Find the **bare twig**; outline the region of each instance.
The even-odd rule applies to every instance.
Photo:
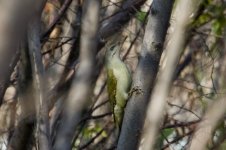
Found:
[[[179,141],[183,139],[184,137],[189,136],[195,131],[191,131],[187,133],[182,135],[182,136],[176,138],[172,141],[169,142],[160,149],[163,150],[170,146],[170,145]]]
[[[173,104],[169,102],[168,103],[167,101],[168,105],[180,108],[180,110],[184,110],[189,112],[195,116],[199,119],[200,119],[202,118],[195,113],[189,109],[182,107],[184,106],[179,106],[175,104]]]
[[[185,127],[199,123],[201,120],[197,120],[193,121],[187,122],[182,122],[170,125],[165,125],[165,126],[161,128],[161,130],[164,129],[171,128],[184,127]]]
[[[79,150],[85,149],[86,148],[91,144],[93,143],[95,139],[99,137],[104,130],[104,128],[102,129],[91,139],[89,140],[91,141],[89,141],[85,144],[79,147]]]
[[[58,23],[65,13],[70,5],[72,1],[73,0],[65,0],[65,2],[64,3],[59,11],[59,13],[57,17],[53,20],[48,28],[45,33],[41,36],[42,38],[41,37],[42,40],[48,36],[52,31],[57,23]]]

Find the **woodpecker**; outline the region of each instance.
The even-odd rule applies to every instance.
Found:
[[[124,62],[121,60],[119,50],[120,52],[121,46],[120,42],[114,42],[112,43],[108,43],[106,47],[107,47],[105,57],[105,62],[107,73],[107,87],[109,98],[109,100],[113,114],[115,124],[119,132],[120,132],[122,122],[124,114],[124,110],[126,106],[127,101],[129,97],[129,93],[132,81],[131,75],[130,71]]]

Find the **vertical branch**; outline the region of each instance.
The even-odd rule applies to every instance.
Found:
[[[40,35],[39,37],[40,31],[40,23],[38,18],[36,18],[32,20],[28,27],[28,32],[29,48],[29,52],[32,66],[33,78],[33,84],[35,91],[36,109],[37,129],[37,136],[39,148],[45,150],[49,149],[49,145],[48,116],[48,111],[47,106],[45,85],[44,68],[42,63],[42,59],[40,51],[41,47],[40,42]]]
[[[78,71],[77,71],[73,81],[72,86],[67,97],[63,115],[62,118],[62,124],[60,124],[58,132],[56,138],[54,148],[57,150],[63,150],[61,149],[67,150],[71,149],[71,146],[74,134],[75,129],[78,124],[80,119],[81,119],[82,113],[86,108],[88,103],[90,102],[90,99],[93,76],[95,69],[95,64],[96,62],[95,57],[97,49],[97,35],[99,24],[100,0],[96,0],[88,1],[90,0],[85,0],[83,12],[82,17],[82,24],[80,48],[80,65]]]
[[[146,27],[143,42],[141,49],[141,53],[139,57],[139,60],[137,68],[135,71],[133,82],[133,87],[132,91],[134,91],[132,96],[129,100],[126,108],[121,132],[119,140],[117,147],[118,150],[133,150],[138,149],[139,143],[139,139],[143,124],[146,110],[149,99],[150,93],[153,87],[154,82],[158,71],[159,62],[160,60],[167,31],[170,17],[174,0],[154,0],[151,7],[148,19],[149,19]]]
[[[34,12],[31,16],[28,26],[28,42],[30,59],[31,63],[33,80],[33,84],[35,92],[36,109],[36,118],[37,122],[36,125],[37,130],[36,134],[37,142],[36,142],[38,149],[45,150],[49,150],[50,148],[49,131],[48,110],[46,96],[46,83],[44,67],[42,61],[41,49],[40,36],[40,24],[41,26],[40,18],[43,7],[45,3],[45,0],[42,1],[37,1],[36,0],[35,5],[36,3]]]
[[[168,95],[171,85],[172,85],[173,75],[180,57],[180,52],[184,49],[187,36],[188,32],[187,31],[189,23],[191,23],[192,19],[191,14],[195,11],[197,7],[200,1],[188,0],[184,0],[179,2],[176,10],[177,16],[174,18],[177,18],[173,27],[175,30],[172,34],[169,39],[171,40],[169,44],[166,48],[166,53],[167,59],[166,66],[163,67],[165,68],[161,68],[160,74],[152,93],[151,100],[151,101],[148,107],[146,124],[146,128],[144,131],[144,139],[143,144],[144,150],[150,150],[154,149],[154,145],[161,122],[163,118],[164,110],[166,102],[166,99]]]

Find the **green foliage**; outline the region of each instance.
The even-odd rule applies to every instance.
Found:
[[[221,36],[225,27],[226,23],[226,18],[224,13],[225,7],[225,6],[218,3],[214,2],[211,0],[205,0],[203,4],[203,7],[205,7],[205,10],[203,12],[193,24],[195,28],[201,27],[202,26],[208,23],[210,23],[211,27],[211,31],[217,36]]]
[[[156,149],[161,149],[159,148],[163,147],[164,142],[166,139],[167,138],[171,135],[173,134],[175,129],[173,128],[169,128],[167,129],[163,129],[161,132],[161,136],[160,134],[156,144]]]
[[[224,142],[220,145],[219,150],[225,150],[226,148],[226,142]]]
[[[212,12],[213,19],[212,26],[212,31],[217,35],[222,35],[224,27],[226,24],[226,19],[224,13],[225,7],[226,6],[217,4],[215,5],[211,5],[210,3],[210,12]]]
[[[211,15],[208,13],[204,13],[204,14],[200,16],[198,20],[196,21],[199,26],[204,24],[210,21],[211,19]]]
[[[92,138],[93,137],[99,132],[103,129],[102,128],[99,124],[95,124],[95,125],[90,126],[86,128],[83,128],[82,134],[83,138],[87,140]],[[103,137],[107,137],[107,134],[104,130],[101,135]]]
[[[85,143],[86,143],[96,136],[101,130],[103,130],[103,127],[99,124],[91,124],[93,125],[89,125],[83,128],[78,139],[75,141],[73,150],[76,150],[77,148]],[[103,131],[101,132],[100,136],[97,137],[101,138],[106,138],[108,136],[106,131],[105,130]]]
[[[147,12],[138,11],[135,16],[136,16],[136,17],[139,21],[144,22],[146,17],[147,14],[148,16]]]
[[[221,36],[223,34],[223,30],[226,24],[226,20],[224,16],[219,16],[218,18],[213,20],[212,27],[212,28],[213,34],[214,32],[217,36]]]

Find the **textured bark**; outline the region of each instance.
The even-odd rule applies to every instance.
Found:
[[[59,127],[55,142],[54,149],[59,150],[70,150],[72,145],[73,138],[75,130],[82,116],[83,111],[86,109],[87,105],[91,102],[90,95],[91,95],[93,75],[95,70],[95,65],[96,61],[95,59],[97,48],[97,35],[99,26],[99,22],[100,0],[91,0],[93,1],[86,0],[84,3],[84,7],[82,17],[82,24],[80,48],[80,64],[75,76],[73,80],[72,86],[67,97],[65,107],[62,118],[62,123]]]
[[[28,40],[29,47],[29,51],[32,67],[33,80],[33,84],[35,92],[36,110],[37,130],[37,143],[36,143],[39,148],[43,150],[48,150],[50,145],[49,137],[48,108],[46,92],[46,87],[45,74],[44,67],[42,63],[41,51],[40,37],[39,32],[40,34],[40,20],[41,19],[36,16],[34,16],[34,17],[31,21],[28,26],[28,36],[29,42]]]
[[[151,6],[148,23],[147,24],[144,37],[138,64],[137,68],[135,71],[133,82],[133,91],[134,91],[132,96],[129,100],[126,108],[121,132],[119,140],[117,147],[118,150],[126,150],[124,149],[134,150],[138,149],[140,136],[144,121],[145,114],[150,95],[158,70],[159,64],[168,27],[173,4],[174,0],[154,0]]]
[[[47,99],[46,92],[46,85],[47,83],[45,77],[45,72],[44,67],[42,62],[41,47],[40,39],[41,23],[40,21],[41,15],[42,10],[46,2],[45,0],[39,1],[41,0],[36,0],[35,4],[31,5],[34,11],[31,14],[28,25],[28,29],[27,34],[28,40],[29,54],[31,63],[33,82],[34,90],[34,94],[36,110],[36,146],[40,149],[45,150],[49,150],[50,148],[49,130],[48,109]]]

